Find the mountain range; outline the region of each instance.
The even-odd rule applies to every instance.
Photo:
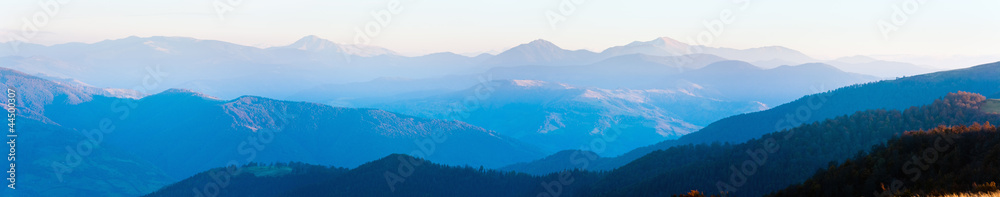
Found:
[[[48,155],[61,155],[60,145],[87,140],[95,124],[109,117],[118,117],[113,123],[115,131],[104,135],[101,147],[84,158],[99,163],[75,166],[72,170],[97,168],[90,173],[71,174],[74,181],[86,180],[79,177],[102,179],[106,170],[138,170],[130,173],[143,175],[106,180],[107,186],[91,191],[95,195],[116,195],[142,193],[170,181],[221,166],[231,165],[231,161],[249,158],[247,162],[285,162],[292,160],[349,167],[361,174],[339,181],[356,180],[360,177],[380,177],[371,172],[381,172],[399,162],[378,164],[381,168],[362,168],[364,162],[388,157],[361,158],[353,165],[338,162],[351,161],[349,155],[356,152],[388,155],[395,153],[421,154],[421,144],[404,145],[411,142],[424,142],[437,131],[452,132],[447,141],[434,145],[434,153],[421,156],[453,165],[477,165],[469,161],[480,161],[482,166],[493,168],[522,159],[542,158],[543,151],[499,133],[459,122],[419,118],[373,109],[338,108],[311,103],[282,101],[253,96],[224,100],[188,90],[174,89],[153,95],[121,94],[90,87],[91,91],[79,91],[85,84],[70,81],[59,83],[5,68],[2,73],[4,84],[10,87],[32,87],[38,94],[23,94],[22,99],[30,99],[44,110],[27,111],[45,119],[26,116],[27,128],[50,128],[59,132],[38,136],[62,138],[66,140],[50,140],[55,144],[36,148]],[[851,86],[809,96],[769,110],[724,118],[697,132],[633,151],[619,157],[594,157],[584,164],[605,167],[609,159],[629,163],[611,167],[609,174],[567,170],[574,177],[585,177],[573,191],[562,190],[575,195],[601,194],[612,195],[631,195],[641,191],[675,193],[690,189],[706,190],[702,184],[713,184],[715,175],[683,176],[693,172],[725,173],[702,170],[706,167],[723,169],[732,162],[741,160],[726,151],[738,152],[761,143],[766,137],[737,145],[670,145],[633,160],[620,160],[642,150],[682,142],[700,143],[694,137],[718,124],[742,124],[742,129],[713,130],[721,133],[711,141],[734,142],[755,132],[768,133],[776,130],[752,130],[775,125],[754,126],[760,121],[733,121],[764,114],[791,114],[802,107],[786,111],[790,105],[808,106],[823,97],[823,106],[813,110],[810,118],[822,119],[829,114],[852,110],[841,103],[857,107],[900,109],[906,104],[936,99],[931,93],[960,89],[997,97],[1000,81],[994,77],[1000,69],[1000,63]],[[769,165],[787,171],[789,165],[805,171],[826,161],[843,159],[869,144],[891,137],[893,132],[931,127],[940,123],[963,124],[996,120],[965,106],[979,106],[986,101],[982,96],[969,103],[963,100],[976,97],[960,94],[921,108],[909,108],[904,111],[881,111],[859,112],[854,116],[830,120],[820,125],[804,120],[800,124],[789,123],[788,127],[807,132],[786,131],[769,136],[781,136],[793,132],[802,139],[794,143],[815,146],[818,140],[831,144],[857,144],[851,149],[838,150],[836,154],[821,154],[808,165],[795,164]],[[862,125],[902,125],[906,128],[886,127],[879,135],[885,138],[858,137],[866,142],[838,141],[821,134],[828,124],[841,124],[852,121],[882,121],[872,117],[895,117],[897,112],[903,116],[935,114],[914,119],[891,119],[887,121],[923,121],[918,124],[876,122]],[[49,171],[48,177],[38,177],[66,190],[32,190],[38,194],[86,191],[81,182],[52,182],[55,172]],[[445,169],[465,169],[452,172],[485,178],[504,172],[476,170],[472,167],[456,168],[436,165]],[[689,185],[659,186],[670,177],[709,177],[709,182],[688,180]],[[538,81],[510,81],[505,82],[518,87],[567,87],[560,84]],[[533,181],[507,181],[503,178],[494,183],[524,183],[551,184],[547,179],[563,177],[559,172]],[[786,148],[780,155],[799,155],[811,150],[829,150],[826,145],[810,148]],[[263,146],[249,155],[241,153],[241,140]],[[555,155],[569,155],[568,162],[594,153],[562,151]],[[402,148],[380,147],[390,151],[381,152],[363,144],[403,144]],[[288,192],[345,192],[345,190],[322,190],[310,186]],[[646,162],[698,161],[682,165],[650,165]],[[46,168],[46,161],[61,162],[57,156],[37,160],[36,168]],[[609,190],[607,183],[618,183],[635,182],[632,186]],[[777,178],[782,184],[766,183],[773,187],[805,178]],[[355,182],[369,189],[386,182]],[[424,174],[420,177],[446,181],[457,179]],[[339,137],[352,138],[342,146],[335,141],[323,141]],[[547,192],[544,187],[507,192]],[[756,185],[750,194],[774,191]],[[116,186],[122,183],[139,183],[134,179],[145,179],[144,185]],[[330,147],[330,153],[324,149],[296,149],[296,147]],[[120,114],[119,107],[130,107],[126,115]],[[339,155],[337,159],[323,160],[325,155]],[[635,166],[657,167],[637,171]],[[514,178],[530,176],[506,173]],[[769,179],[767,173],[753,179]],[[640,179],[635,179],[634,172],[642,172]],[[170,146],[177,142],[184,142],[185,146]],[[464,142],[454,146],[447,144],[455,141]],[[360,192],[386,192],[379,189]],[[777,162],[796,162],[777,158]],[[349,148],[366,147],[364,151]],[[234,151],[201,151],[227,149]],[[522,166],[537,167],[530,164],[518,164]],[[941,112],[923,110],[952,110]]]
[[[641,54],[657,56],[674,56],[696,54],[709,54],[732,60],[736,60],[748,62],[763,63],[758,65],[767,68],[773,68],[781,65],[768,64],[765,62],[779,62],[791,64],[801,64],[806,63],[818,61],[800,52],[780,46],[772,46],[744,49],[723,48],[703,46],[691,45],[666,37],[661,37],[648,41],[637,41],[621,46],[611,47],[601,52],[602,56],[609,57],[631,54]]]
[[[727,116],[766,109],[767,105],[757,102],[739,102],[716,99],[699,95],[686,90],[654,89],[641,90],[625,89],[608,89],[577,87],[566,84],[534,80],[495,80],[484,85],[490,92],[483,94],[477,94],[483,89],[477,87],[455,92],[420,98],[372,104],[366,106],[415,116],[439,119],[456,119],[486,128],[527,143],[538,145],[547,152],[576,149],[587,145],[597,138],[614,138],[615,142],[609,142],[601,152],[602,155],[618,155],[635,148],[678,137],[693,132],[714,121]],[[485,95],[479,99],[469,95]],[[466,102],[468,98],[476,98],[471,102]]]
[[[624,132],[616,142],[610,143],[599,155],[617,156],[633,149],[665,140],[673,139],[700,129],[715,121],[729,116],[763,110],[815,92],[853,84],[875,81],[876,77],[844,72],[828,65],[819,63],[763,69],[745,62],[726,60],[717,56],[701,54],[665,57],[635,54],[615,57],[594,64],[578,66],[516,66],[496,67],[482,74],[472,75],[455,75],[439,78],[415,79],[384,78],[368,82],[321,86],[295,94],[289,98],[346,107],[371,107],[419,117],[465,121],[529,143],[537,144],[547,152],[553,152],[584,147],[594,138],[606,137],[611,125],[617,125]],[[455,109],[460,109],[462,116],[454,116]]]
[[[224,166],[232,163],[296,161],[348,167],[354,167],[393,153],[413,154],[452,165],[470,165],[495,167],[542,157],[546,153],[533,146],[482,128],[461,122],[427,119],[397,114],[381,110],[334,107],[311,103],[283,101],[253,96],[245,96],[230,100],[224,100],[188,90],[172,89],[156,94],[135,98],[98,91],[81,91],[78,86],[70,86],[9,69],[0,69],[0,80],[7,86],[25,92],[18,95],[23,106],[19,122],[32,123],[20,128],[34,132],[36,127],[50,127],[53,132],[41,133],[25,139],[40,140],[47,136],[54,138],[38,145],[38,151],[45,151],[45,160],[36,160],[43,170],[48,168],[48,160],[60,161],[62,146],[94,137],[95,127],[113,128],[98,137],[92,156],[84,157],[87,162],[100,162],[92,165],[113,165],[96,167],[123,170],[135,169],[132,165],[144,164],[148,171],[134,173],[159,173],[157,179],[149,179],[162,184],[218,166]],[[130,192],[144,193],[161,186],[153,184]],[[107,159],[129,161],[128,165],[105,161]],[[137,180],[123,180],[107,184],[123,184]],[[72,183],[53,184],[72,186],[82,179],[74,179]]]
[[[492,68],[515,66],[570,66],[589,65],[620,56],[640,54],[657,57],[668,57],[707,54],[725,59],[749,62],[764,68],[771,68],[783,65],[797,65],[819,61],[793,50],[778,46],[747,49],[719,48],[687,45],[665,37],[643,42],[636,42],[610,48],[599,53],[582,50],[566,50],[544,40],[537,40],[516,46],[494,56],[487,54],[469,57],[446,52],[413,57],[402,56],[388,49],[372,46],[340,44],[314,36],[306,36],[286,46],[259,48],[218,41],[179,37],[133,37],[89,43],[70,43],[47,46],[27,43],[20,44],[16,53],[10,48],[0,49],[0,64],[32,74],[42,73],[55,77],[77,79],[99,87],[132,88],[142,81],[142,74],[153,70],[170,74],[160,87],[153,88],[147,92],[157,92],[172,88],[186,88],[229,99],[248,94],[279,98],[284,98],[310,88],[324,85],[362,82],[384,77],[419,79],[482,73]],[[916,66],[899,62],[873,61],[858,65],[832,61],[831,64],[843,70],[882,77],[915,74],[925,71]],[[902,73],[890,72],[881,67],[891,67],[911,71]]]
[[[731,116],[712,123],[697,131],[674,140],[666,140],[653,145],[638,148],[620,156],[595,159],[589,170],[608,170],[616,168],[656,150],[663,150],[675,146],[718,142],[723,143],[738,143],[759,137],[765,134],[850,114],[859,111],[873,109],[900,110],[932,102],[945,93],[963,91],[980,94],[990,98],[1000,97],[1000,72],[1000,62],[962,69],[944,71],[891,80],[887,80],[849,86],[805,96],[794,101],[762,111]],[[506,168],[510,170],[531,169],[535,172],[544,173],[557,172],[564,169],[578,168],[571,164],[552,165],[550,160],[566,160],[566,158],[550,158],[545,160],[534,161],[539,164],[520,164]]]
[[[410,58],[380,47],[338,44],[315,36],[307,36],[287,46],[258,48],[217,41],[178,37],[131,37],[88,44],[72,43],[48,46],[24,44],[18,54],[0,49],[0,80],[4,87],[17,90],[18,126],[29,131],[21,164],[34,174],[22,175],[28,188],[17,195],[98,195],[102,196],[181,195],[218,178],[216,172],[240,165],[248,174],[234,173],[220,191],[239,196],[270,184],[281,185],[258,195],[269,196],[336,195],[519,196],[634,196],[679,194],[690,190],[727,191],[736,196],[767,194],[802,181],[829,162],[842,161],[908,131],[997,120],[1000,103],[986,98],[1000,98],[1000,62],[937,73],[926,67],[857,56],[822,62],[796,51],[779,46],[744,49],[693,46],[667,38],[616,46],[600,52],[564,49],[546,40],[535,40],[494,55],[465,56],[444,52]],[[759,146],[781,145],[781,151],[766,150],[771,165],[759,164],[742,183],[720,187],[742,161],[759,161]]]
[[[679,146],[653,152],[624,166],[605,172],[571,170],[535,176],[480,168],[442,166],[404,155],[392,155],[366,164],[340,175],[300,178],[301,170],[293,170],[270,176],[256,175],[259,170],[239,178],[241,184],[230,185],[231,189],[225,196],[233,195],[245,188],[258,188],[274,181],[268,181],[286,176],[294,185],[282,185],[275,196],[322,196],[329,195],[362,196],[367,195],[390,196],[427,195],[438,196],[461,196],[476,195],[495,196],[528,195],[551,196],[559,195],[576,196],[661,196],[686,193],[693,190],[725,193],[732,196],[757,196],[767,194],[806,179],[815,172],[820,172],[814,177],[833,177],[821,170],[842,159],[862,157],[865,150],[886,142],[893,143],[902,135],[917,135],[910,131],[935,128],[940,124],[969,124],[1000,120],[1000,114],[984,112],[981,108],[986,100],[982,95],[964,92],[950,93],[927,105],[911,107],[905,110],[870,110],[764,135],[759,138],[738,144],[720,143]],[[152,196],[190,194],[190,189],[211,180],[205,172],[153,193]],[[414,166],[407,177],[378,176],[384,172],[394,172],[393,167],[408,165]],[[934,143],[936,133],[927,133],[923,146],[928,147]],[[580,155],[567,161],[588,165],[586,156]],[[967,133],[962,140],[969,142],[982,137],[972,137],[976,133]],[[978,182],[994,180],[997,177],[982,177]],[[271,169],[284,167],[277,165],[263,168]],[[907,150],[926,150],[918,148],[911,148]],[[462,188],[450,190],[443,187]],[[967,155],[956,153],[954,157]],[[872,154],[887,154],[880,151]],[[811,187],[791,191],[817,188]]]

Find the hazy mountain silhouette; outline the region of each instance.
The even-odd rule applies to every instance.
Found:
[[[119,95],[90,87],[83,90],[4,68],[0,73],[0,78],[4,84],[22,92],[18,94],[21,117],[34,119],[73,130],[89,130],[109,118],[115,131],[104,136],[102,145],[127,148],[128,152],[163,169],[170,177],[183,177],[233,161],[251,160],[261,162],[284,161],[298,161],[352,167],[388,154],[423,152],[425,157],[456,165],[464,164],[496,167],[543,157],[544,153],[533,146],[463,122],[427,119],[397,114],[380,110],[332,107],[314,103],[282,101],[253,96],[245,96],[230,100],[223,100],[190,90],[174,89],[136,99],[127,97],[108,97]]]
[[[549,152],[578,148],[589,144],[595,138],[614,137],[616,141],[608,143],[601,155],[617,155],[638,147],[681,136],[726,116],[766,109],[766,105],[756,102],[727,101],[702,96],[683,90],[672,90],[650,89],[646,90],[589,88],[536,80],[500,80],[464,90],[440,95],[375,104],[368,106],[423,117],[442,119],[457,119],[492,130],[528,143],[535,144]],[[465,101],[473,95],[484,95],[473,103]],[[464,107],[457,114],[455,105]]]
[[[635,149],[618,157],[596,159],[590,163],[596,163],[594,170],[609,170],[641,157],[653,151],[666,149],[679,145],[721,142],[737,143],[758,137],[764,134],[849,114],[862,110],[875,109],[897,110],[932,102],[944,94],[951,92],[964,91],[987,95],[1000,95],[1000,72],[1000,62],[975,66],[970,68],[945,71],[897,79],[854,85],[816,94],[805,96],[792,102],[762,111],[728,117],[712,123],[702,129],[675,140],[668,140],[652,145]],[[573,168],[569,163],[562,166],[552,166],[550,170]],[[519,166],[531,166],[528,164]]]

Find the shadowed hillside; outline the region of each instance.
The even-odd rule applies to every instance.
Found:
[[[772,194],[772,196],[905,196],[922,195],[940,195],[954,193],[994,192],[1000,190],[995,183],[1000,181],[1000,131],[988,122],[981,125],[977,123],[967,126],[939,127],[925,131],[921,130],[909,132],[884,144],[873,147],[868,155],[860,155],[817,171],[810,179]]]

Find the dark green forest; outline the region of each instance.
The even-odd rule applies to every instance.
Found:
[[[726,192],[730,196],[760,196],[806,180],[819,169],[827,167],[832,163],[863,154],[872,148],[902,134],[906,131],[935,128],[941,125],[957,125],[1000,121],[1000,115],[982,112],[978,108],[986,99],[981,95],[963,92],[949,94],[929,105],[909,108],[905,110],[868,110],[765,135],[741,144],[705,144],[680,146],[651,153],[611,172],[603,178],[587,193],[599,196],[666,196],[696,190],[715,194]]]
[[[885,144],[874,147],[869,154],[848,159],[838,165],[832,165],[819,171],[805,182],[791,186],[770,196],[894,196],[939,195],[970,192],[998,191],[996,182],[1000,181],[1000,133],[995,126],[988,123],[981,125],[976,123],[969,126],[938,127],[927,131],[922,130],[910,132]]]
[[[267,164],[251,163],[237,167],[218,168],[197,174],[187,179],[167,186],[162,189],[146,196],[251,196],[278,196],[290,190],[320,181],[330,180],[346,173],[348,169],[307,164],[296,162],[278,163]]]
[[[580,196],[573,191],[579,191],[595,181],[601,174],[579,171],[568,171],[547,176],[533,176],[521,173],[493,170],[480,167],[463,166],[459,167],[436,164],[422,159],[400,154],[393,154],[378,160],[367,163],[352,170],[299,163],[250,164],[239,167],[219,168],[197,174],[183,181],[168,186],[147,196],[333,196],[531,196]],[[227,173],[231,171],[239,173]]]

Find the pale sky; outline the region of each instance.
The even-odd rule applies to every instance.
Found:
[[[901,55],[968,56],[1000,54],[1000,18],[996,15],[1000,0],[937,1],[933,0],[854,0],[820,1],[784,0],[749,1],[749,5],[742,9],[740,1],[695,0],[617,1],[571,0],[514,0],[492,1],[464,0],[397,0],[401,8],[371,41],[371,45],[381,46],[410,56],[445,51],[469,53],[502,49],[537,39],[546,39],[564,48],[600,51],[608,47],[665,36],[685,42],[708,30],[703,22],[719,19],[721,13],[731,13],[734,18],[708,45],[720,47],[747,48],[778,45],[788,47],[822,59],[854,55]],[[48,14],[39,4],[59,0],[0,1],[0,42],[11,40],[11,34],[20,34],[25,20],[52,18],[38,28],[42,33],[30,38],[30,42],[49,45],[70,42],[94,42],[131,36],[181,36],[224,41],[253,46],[276,46],[287,45],[306,35],[315,35],[340,43],[353,43],[356,29],[377,21],[369,14],[388,8],[389,0],[357,1],[329,0],[320,1],[292,0],[274,1],[250,0],[229,4],[229,0],[117,1],[107,0],[67,1],[60,5],[58,11]],[[892,25],[893,6],[898,6],[906,20],[898,25],[898,29],[884,37],[877,24],[881,19]],[[547,10],[560,15],[560,4],[576,6],[574,10],[552,28],[546,16]],[[223,15],[224,21],[217,14],[214,2],[228,4],[234,8]]]

